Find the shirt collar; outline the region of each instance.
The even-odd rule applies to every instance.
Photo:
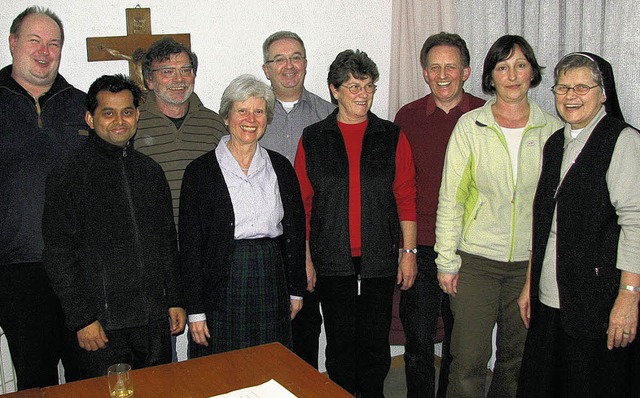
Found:
[[[450,112],[457,108],[460,108],[461,112],[465,113],[471,110],[470,105],[469,95],[463,91],[462,99],[458,104],[449,111]],[[433,94],[429,93],[427,96],[426,113],[428,117],[432,115],[438,107],[437,106]]]
[[[256,173],[265,167],[267,162],[266,157],[266,150],[261,147],[258,142],[257,145],[256,150],[251,163],[249,172],[246,176],[238,163],[231,153],[227,145],[231,137],[230,135],[224,135],[221,139],[219,143],[215,149],[216,157],[221,168],[242,178],[248,178]]]
[[[569,123],[565,123],[564,132],[564,148],[574,141],[583,144],[588,140],[595,127],[606,114],[605,108],[603,105],[600,110],[584,129],[580,132],[576,138],[571,137],[571,126]]]

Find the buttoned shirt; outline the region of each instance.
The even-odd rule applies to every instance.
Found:
[[[221,140],[221,145],[216,147],[215,153],[228,189],[233,207],[235,219],[234,239],[274,238],[283,234],[281,222],[284,215],[277,179],[266,150],[258,144],[246,176],[227,146],[230,136],[224,136]]]
[[[303,129],[308,126],[324,119],[334,110],[336,106],[303,88],[300,99],[288,113],[280,102],[276,101],[274,108],[274,114],[273,118],[259,144],[265,148],[273,150],[282,154],[293,164],[294,162],[298,142],[302,134]]]

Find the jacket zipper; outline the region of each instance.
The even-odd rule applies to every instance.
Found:
[[[139,225],[138,224],[130,186],[126,171],[124,160],[127,156],[127,147],[125,146],[122,150],[122,157],[120,161],[123,179],[123,183],[131,216],[131,219],[133,227],[136,252],[138,258],[139,270],[141,274],[141,280],[144,280],[144,271],[140,237]],[[145,308],[148,308],[146,295],[144,296],[145,304]]]

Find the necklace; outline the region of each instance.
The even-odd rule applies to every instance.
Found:
[[[248,168],[241,168],[242,171],[247,171],[250,169]]]

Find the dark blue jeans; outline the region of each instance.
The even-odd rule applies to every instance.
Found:
[[[355,274],[350,276],[318,276],[317,286],[322,306],[327,340],[326,357],[326,368],[331,379],[349,392],[363,398],[383,398],[384,381],[390,366],[390,350],[388,338],[391,323],[392,299],[396,276],[377,278],[366,278],[361,281],[361,295],[357,295],[357,282]]]
[[[406,340],[404,357],[407,389],[407,398],[435,397],[434,339],[436,333],[438,316],[442,313],[445,330],[445,335],[443,343],[441,368],[439,382],[438,397],[446,397],[446,393],[448,382],[449,365],[451,361],[449,349],[453,319],[449,305],[448,296],[443,294],[439,286],[437,278],[437,268],[435,262],[436,254],[432,246],[418,246],[417,260],[418,274],[412,288],[401,293],[400,310],[400,317],[402,322]]]

